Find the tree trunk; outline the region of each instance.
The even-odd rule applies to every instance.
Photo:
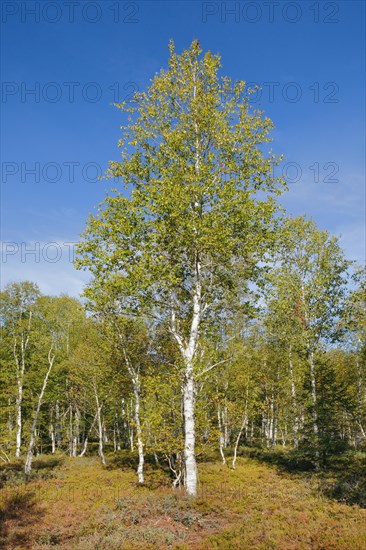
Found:
[[[48,358],[49,366],[43,382],[43,386],[39,395],[38,402],[36,410],[31,429],[31,434],[29,443],[27,456],[25,464],[25,474],[29,475],[31,473],[33,456],[33,451],[36,435],[36,428],[43,397],[47,385],[48,379],[50,374],[54,363],[55,355],[51,356],[53,346],[51,347],[48,354]]]
[[[96,422],[98,416],[98,412],[96,412],[91,427],[90,427],[84,440],[83,447],[83,448],[80,454],[79,453],[79,457],[83,457],[85,455],[87,448],[88,442],[88,438]]]
[[[244,429],[247,422],[247,411],[245,410],[242,423],[236,440],[234,448],[234,453],[232,463],[232,469],[235,470],[235,465],[237,458],[237,451],[241,437],[242,434]]]
[[[29,333],[31,326],[32,316],[32,312],[29,313],[28,330],[28,334],[25,338],[24,332],[22,332],[20,342],[20,362],[18,356],[17,349],[18,345],[17,338],[14,339],[13,354],[16,366],[16,375],[18,390],[16,400],[16,447],[15,454],[16,458],[19,458],[21,453],[22,421],[22,409],[23,387],[23,383],[25,371],[25,360],[26,352],[29,342]]]
[[[276,440],[276,431],[275,418],[274,395],[272,391],[270,402],[270,426],[269,435],[270,445],[275,446]]]
[[[225,456],[223,451],[224,445],[224,435],[222,432],[221,410],[220,405],[219,404],[217,410],[218,425],[219,433],[219,448],[222,459],[223,464],[226,464],[226,461]]]
[[[166,455],[167,460],[169,465],[169,467],[174,476],[175,476],[173,482],[173,488],[175,488],[181,484],[182,473],[181,464],[181,458],[179,452],[177,455],[177,461],[175,461],[174,456],[175,455]]]
[[[73,413],[72,404],[70,401],[69,406],[69,427],[68,431],[69,447],[69,454],[70,458],[72,456],[73,448]]]
[[[197,488],[197,470],[195,454],[195,404],[194,385],[193,374],[187,373],[183,391],[184,428],[185,436],[184,448],[185,470],[186,470],[185,479],[186,490],[189,495],[195,496]]]
[[[99,403],[99,399],[97,389],[95,384],[94,389],[95,396],[96,402],[96,412],[98,427],[99,445],[98,449],[98,453],[101,459],[103,465],[107,465],[106,464],[103,448],[103,427],[101,417],[101,410],[102,406]]]
[[[76,406],[75,408],[74,421],[72,426],[73,430],[72,437],[72,457],[76,457],[77,455],[77,449],[79,440],[80,422],[80,414],[79,410]]]
[[[289,369],[290,373],[291,393],[292,402],[293,408],[294,420],[293,424],[294,436],[294,444],[297,449],[298,446],[298,437],[299,423],[297,403],[296,393],[296,389],[295,385],[293,368],[292,357],[292,348],[290,344],[289,353]]]
[[[23,389],[22,380],[18,378],[18,392],[16,400],[16,427],[17,425],[16,433],[16,448],[15,455],[18,459],[20,457],[21,447],[22,424],[22,397]]]
[[[56,449],[56,445],[55,432],[53,422],[53,408],[51,404],[50,409],[50,421],[49,432],[51,440],[51,450],[52,454],[55,454]]]
[[[127,414],[131,420],[130,422],[130,419],[128,423],[129,431],[129,440],[130,448],[133,453],[134,449],[134,428],[132,420],[133,419],[133,415],[132,410],[133,412],[133,398],[131,398],[130,409],[129,408],[127,404]]]
[[[144,482],[143,468],[144,466],[144,455],[140,417],[140,396],[141,388],[140,384],[139,367],[136,370],[133,366],[127,354],[122,338],[122,350],[126,364],[127,370],[131,378],[135,400],[134,417],[134,421],[136,428],[137,445],[138,451],[139,461],[137,471],[138,483],[143,484]],[[133,445],[133,434],[132,436],[131,443],[131,448]]]
[[[125,400],[123,397],[121,400],[121,408],[122,428],[122,437],[124,446],[127,447],[129,444],[129,435],[128,422],[126,417],[125,404]]]
[[[103,431],[103,441],[105,444],[110,442],[109,441],[108,432],[104,421],[103,423],[103,427],[102,425]]]
[[[232,468],[234,471],[237,457],[237,451],[242,434],[247,425],[248,421],[248,413],[249,391],[249,383],[246,388],[246,397],[243,418],[239,433],[236,440],[234,448],[234,454],[232,462]]]
[[[134,417],[136,428],[137,444],[139,460],[137,471],[138,481],[140,484],[144,483],[143,466],[144,468],[144,454],[142,438],[142,433],[140,419],[140,385],[138,380],[134,383],[135,407],[135,419]]]
[[[200,264],[197,254],[196,256],[195,290],[193,297],[193,311],[189,341],[187,345],[178,333],[176,325],[174,305],[172,305],[171,331],[179,346],[185,365],[183,384],[182,388],[183,400],[184,434],[184,455],[185,473],[184,480],[187,493],[191,496],[196,496],[197,492],[197,469],[195,453],[195,380],[194,375],[193,362],[197,347],[202,308],[201,301]]]
[[[116,410],[115,417],[115,428],[116,446],[116,450],[119,451],[121,450],[121,438],[119,422],[118,413]]]
[[[309,348],[308,353],[310,369],[311,388],[312,408],[312,419],[315,449],[315,466],[318,470],[320,468],[319,459],[318,436],[319,429],[318,428],[317,403],[316,385],[315,374],[314,357],[313,350]]]
[[[55,428],[56,434],[55,432],[57,448],[60,448],[61,444],[62,436],[60,420],[60,412],[59,401],[57,398],[55,408]]]
[[[20,458],[21,448],[22,426],[22,409],[23,387],[23,382],[25,370],[25,354],[28,342],[28,337],[24,342],[24,334],[22,334],[21,339],[20,346],[21,354],[20,363],[17,353],[17,342],[15,338],[13,351],[16,364],[16,370],[17,384],[18,390],[16,400],[16,447],[15,454],[16,458]]]
[[[312,412],[313,432],[316,439],[318,435],[318,428],[317,405],[316,382],[315,377],[314,356],[312,348],[308,352],[309,361],[310,369],[311,389],[312,407]]]

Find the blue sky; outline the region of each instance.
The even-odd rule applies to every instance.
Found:
[[[178,52],[198,38],[203,48],[222,54],[223,74],[263,86],[255,101],[275,123],[273,150],[285,155],[284,172],[289,178],[289,190],[280,202],[294,215],[302,213],[314,218],[320,227],[338,235],[349,257],[363,263],[365,257],[365,2],[332,2],[199,2],[129,2],[104,0],[100,2],[17,2],[3,0],[2,5],[2,123],[1,234],[2,246],[1,283],[25,279],[36,280],[43,292],[79,294],[88,275],[74,270],[70,257],[88,215],[104,197],[110,183],[96,180],[96,173],[105,169],[109,159],[118,159],[117,143],[122,114],[112,106],[113,100],[126,98],[136,89],[143,89],[155,73],[167,63],[169,38],[174,38]]]

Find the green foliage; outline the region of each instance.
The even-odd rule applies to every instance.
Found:
[[[120,178],[125,186],[132,187],[128,197],[118,193],[107,197],[99,209],[99,214],[90,218],[78,251],[77,267],[90,269],[94,279],[85,292],[92,302],[104,287],[109,287],[122,310],[164,316],[171,309],[172,293],[176,312],[184,332],[189,328],[185,324],[191,316],[192,287],[198,258],[201,266],[202,293],[207,301],[206,313],[214,315],[216,320],[222,313],[223,300],[237,306],[234,297],[246,287],[248,278],[253,277],[273,235],[273,217],[277,208],[273,197],[281,191],[284,182],[273,177],[273,166],[281,160],[271,152],[264,153],[272,125],[269,119],[250,107],[250,93],[243,82],[232,82],[229,78],[219,76],[220,58],[208,52],[204,56],[195,42],[179,56],[171,43],[169,67],[156,75],[148,89],[135,94],[131,106],[124,104],[118,106],[129,115],[120,143],[122,162],[111,162],[108,175]]]

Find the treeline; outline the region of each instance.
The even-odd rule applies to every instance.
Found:
[[[197,386],[195,394],[196,454],[214,450],[220,451],[223,462],[234,468],[239,445],[274,447],[279,445],[296,449],[317,467],[325,466],[329,457],[351,448],[366,448],[366,271],[354,270],[353,281],[347,278],[349,266],[336,239],[303,218],[289,219],[282,229],[278,246],[260,286],[247,297],[245,309],[232,318],[220,317],[220,322],[209,322],[195,367]],[[153,453],[157,462],[167,462],[177,485],[184,482],[184,433],[181,359],[176,345],[167,335],[166,324],[104,310],[88,312],[78,300],[66,296],[54,297],[41,295],[37,285],[30,282],[10,283],[1,294],[1,458],[4,462],[24,455],[26,472],[30,473],[33,454],[62,452],[74,456],[82,456],[89,452],[88,444],[97,442],[100,458],[105,463],[104,448],[110,452],[128,448],[139,456],[138,479],[143,482],[144,454]]]

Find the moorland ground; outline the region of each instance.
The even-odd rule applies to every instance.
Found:
[[[1,466],[0,512],[1,516],[0,547],[8,550],[33,549],[53,549],[108,550],[168,548],[181,549],[270,549],[293,550],[297,549],[356,550],[366,548],[366,513],[363,490],[365,486],[365,456],[361,455],[339,459],[327,471],[316,472],[301,468],[294,469],[283,453],[244,453],[238,460],[235,472],[212,457],[199,464],[200,483],[196,500],[185,496],[183,489],[172,489],[168,469],[148,461],[146,468],[146,482],[143,488],[136,485],[135,458],[129,452],[121,452],[116,456],[110,456],[105,468],[96,457],[70,458],[63,455],[37,457],[31,478],[24,479],[21,460]]]

